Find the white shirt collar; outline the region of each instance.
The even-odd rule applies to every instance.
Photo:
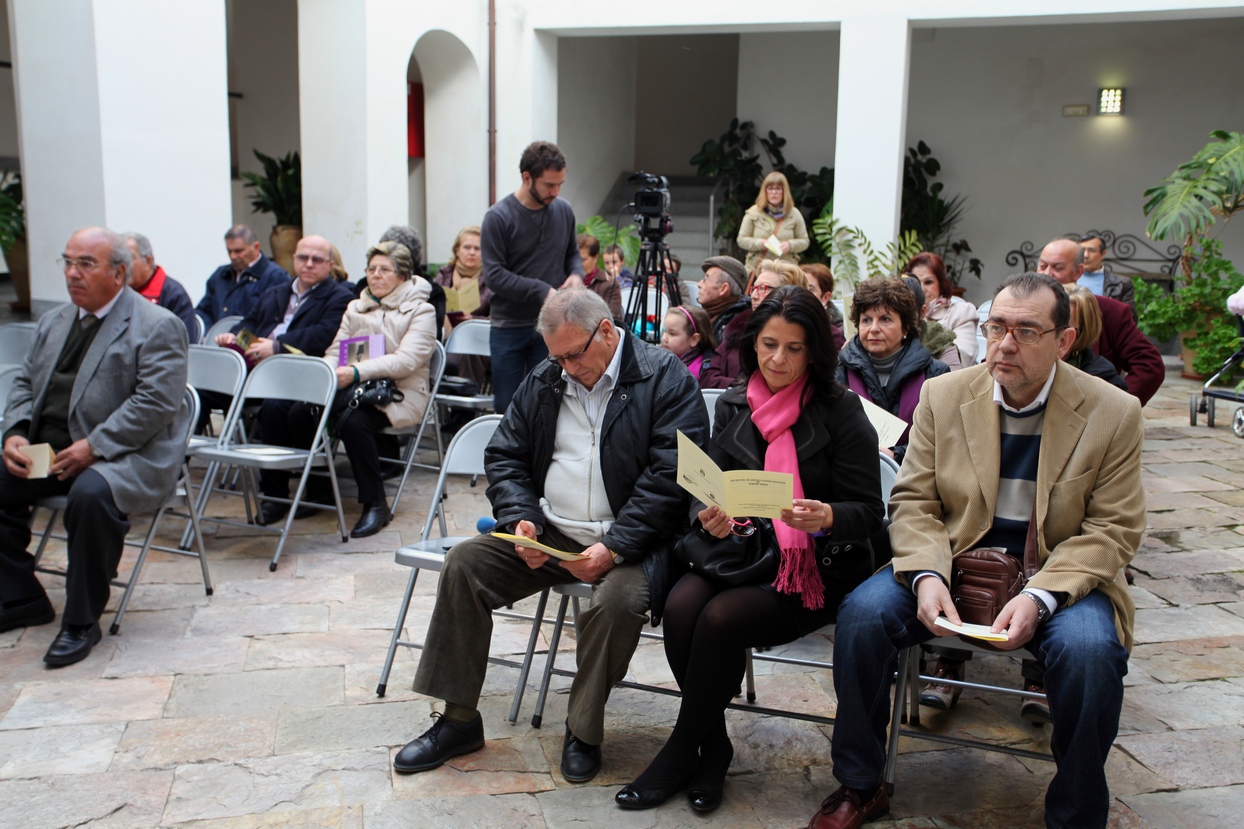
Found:
[[[90,312],[83,308],[78,307],[78,319],[81,320],[88,314],[93,313],[96,318],[102,321],[112,309],[119,300],[122,294],[126,289],[124,286],[110,301],[101,308],[94,312]]]
[[[1052,369],[1045,383],[1037,396],[1030,404],[1018,409],[1005,403],[1001,386],[996,379],[993,386],[993,401],[1007,411],[1012,413],[1021,414],[1035,410],[1045,404],[1051,391],[1057,369],[1057,362]]]

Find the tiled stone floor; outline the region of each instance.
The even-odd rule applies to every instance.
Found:
[[[542,730],[530,726],[534,686],[515,727],[504,721],[516,672],[491,667],[482,704],[489,740],[485,749],[432,772],[406,777],[391,773],[392,752],[429,725],[430,702],[409,691],[418,652],[400,651],[385,699],[373,693],[407,572],[393,563],[394,548],[417,539],[435,478],[417,472],[392,526],[374,538],[341,544],[328,515],[301,521],[276,573],[267,571],[273,539],[226,528],[208,539],[215,596],[204,596],[196,562],[154,553],[118,636],[107,636],[86,662],[52,672],[40,662],[56,625],[0,634],[0,825],[8,827],[338,827],[803,826],[832,784],[827,727],[739,712],[727,715],[737,751],[723,808],[704,819],[678,798],[658,810],[628,814],[613,807],[612,794],[647,764],[672,725],[677,700],[632,690],[618,689],[610,703],[602,774],[589,785],[570,785],[557,773],[567,682],[556,679]],[[1237,827],[1244,805],[1244,444],[1226,425],[1233,407],[1221,407],[1218,428],[1188,426],[1188,398],[1196,386],[1173,376],[1146,410],[1144,460],[1150,527],[1136,565],[1137,632],[1120,735],[1108,763],[1115,827]],[[1042,796],[1053,769],[1046,763],[904,739],[891,820],[875,825],[900,827],[1034,827],[1042,825]],[[1048,746],[1046,734],[1021,722],[1015,699],[966,693],[954,714],[925,715],[923,728],[1040,749]],[[835,709],[828,672],[757,663],[759,703],[813,712]],[[456,485],[447,504],[453,531],[468,532],[487,510],[482,486]],[[660,643],[645,641],[631,666],[635,679],[670,682]],[[434,595],[435,576],[421,578],[406,626],[409,636],[421,640]],[[499,619],[492,651],[512,655],[524,648],[527,625]],[[1017,678],[1018,668],[1007,657],[975,659],[972,677]],[[828,655],[829,640],[815,635],[780,651]],[[47,578],[54,603],[64,600],[56,579]]]

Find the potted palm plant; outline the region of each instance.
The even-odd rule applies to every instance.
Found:
[[[268,156],[255,149],[253,153],[263,166],[263,175],[247,171],[240,174],[246,182],[245,187],[252,190],[251,204],[255,213],[265,212],[274,215],[275,224],[269,239],[273,259],[289,272],[293,274],[293,253],[302,234],[301,173],[299,154],[296,150],[279,159]]]
[[[1222,254],[1222,244],[1217,238],[1233,215],[1244,210],[1244,133],[1219,130],[1211,133],[1211,141],[1158,185],[1145,191],[1144,213],[1149,219],[1147,233],[1152,239],[1178,241],[1184,246],[1181,264],[1182,277],[1169,295],[1154,283],[1135,282],[1139,327],[1147,334],[1163,341],[1179,333],[1184,347],[1185,377],[1212,374],[1237,347],[1237,331],[1226,310],[1225,299],[1244,284],[1244,277]]]

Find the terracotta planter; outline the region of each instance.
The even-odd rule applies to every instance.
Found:
[[[1181,357],[1183,362],[1183,368],[1181,372],[1181,377],[1191,380],[1202,382],[1206,379],[1206,375],[1198,373],[1193,370],[1193,365],[1196,355],[1196,351],[1188,347],[1187,340],[1194,335],[1190,332],[1180,332]]]
[[[293,256],[298,242],[303,236],[302,227],[293,225],[277,225],[272,230],[269,241],[273,260],[292,275],[294,271]]]
[[[17,300],[11,303],[12,310],[22,312],[29,312],[31,308],[31,294],[29,272],[27,244],[23,235],[4,255],[9,268],[9,273],[17,295]]]

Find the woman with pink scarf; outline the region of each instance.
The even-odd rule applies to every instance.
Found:
[[[835,382],[836,356],[826,313],[811,291],[783,285],[758,304],[747,324],[741,347],[742,379],[719,398],[708,454],[722,469],[782,472],[794,475],[794,504],[773,525],[781,554],[776,577],[770,582],[729,588],[688,572],[675,585],[666,603],[664,644],[669,663],[683,695],[678,718],[669,740],[643,773],[614,797],[619,806],[629,809],[653,808],[684,789],[694,811],[710,812],[720,804],[733,749],[725,723],[725,708],[737,692],[744,674],[746,649],[783,645],[833,622],[841,600],[885,562],[874,562],[867,538],[880,528],[883,516],[876,435],[858,397]],[[692,501],[693,530],[717,538],[749,533],[751,520]]]

